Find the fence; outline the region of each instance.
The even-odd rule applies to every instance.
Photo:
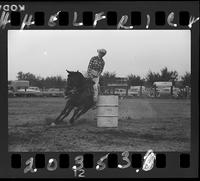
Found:
[[[134,86],[138,88],[136,89],[128,89],[128,87],[115,87],[105,86],[101,86],[100,89],[100,95],[117,95],[121,97],[134,98],[156,98],[191,98],[191,88],[189,87],[180,88],[174,87],[166,87],[164,88],[152,87],[136,86]]]

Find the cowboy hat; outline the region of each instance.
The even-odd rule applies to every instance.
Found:
[[[99,53],[103,53],[104,55],[108,52],[104,49],[98,49],[97,52]]]

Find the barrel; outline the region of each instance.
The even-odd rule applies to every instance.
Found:
[[[118,96],[112,95],[101,95],[98,97],[97,108],[97,127],[118,127]]]

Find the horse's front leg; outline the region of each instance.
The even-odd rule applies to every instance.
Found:
[[[66,113],[64,115],[60,120],[60,122],[63,121],[64,118],[68,116],[73,109],[75,107],[71,106],[69,107],[68,108],[68,109]]]
[[[54,122],[57,123],[61,122],[61,118],[64,114],[65,115],[66,112],[69,105],[69,103],[67,101],[66,104],[64,108],[60,114],[55,120]]]

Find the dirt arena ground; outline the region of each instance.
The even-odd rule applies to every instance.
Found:
[[[96,118],[95,120],[96,110],[92,110],[87,113],[78,120],[73,127],[69,127],[65,124],[53,127],[49,127],[47,124],[48,120],[53,120],[61,111],[65,104],[64,98],[9,98],[8,101],[9,106],[8,117],[8,131],[9,137],[8,150],[11,151],[29,152],[33,151],[37,152],[41,151],[44,152],[49,151],[53,152],[90,151],[145,151],[152,149],[155,151],[190,151],[190,127],[191,119],[190,100],[162,99],[144,99],[140,98],[130,99],[124,99],[119,101],[119,124],[118,128],[98,128]],[[64,122],[68,122],[66,118]]]

